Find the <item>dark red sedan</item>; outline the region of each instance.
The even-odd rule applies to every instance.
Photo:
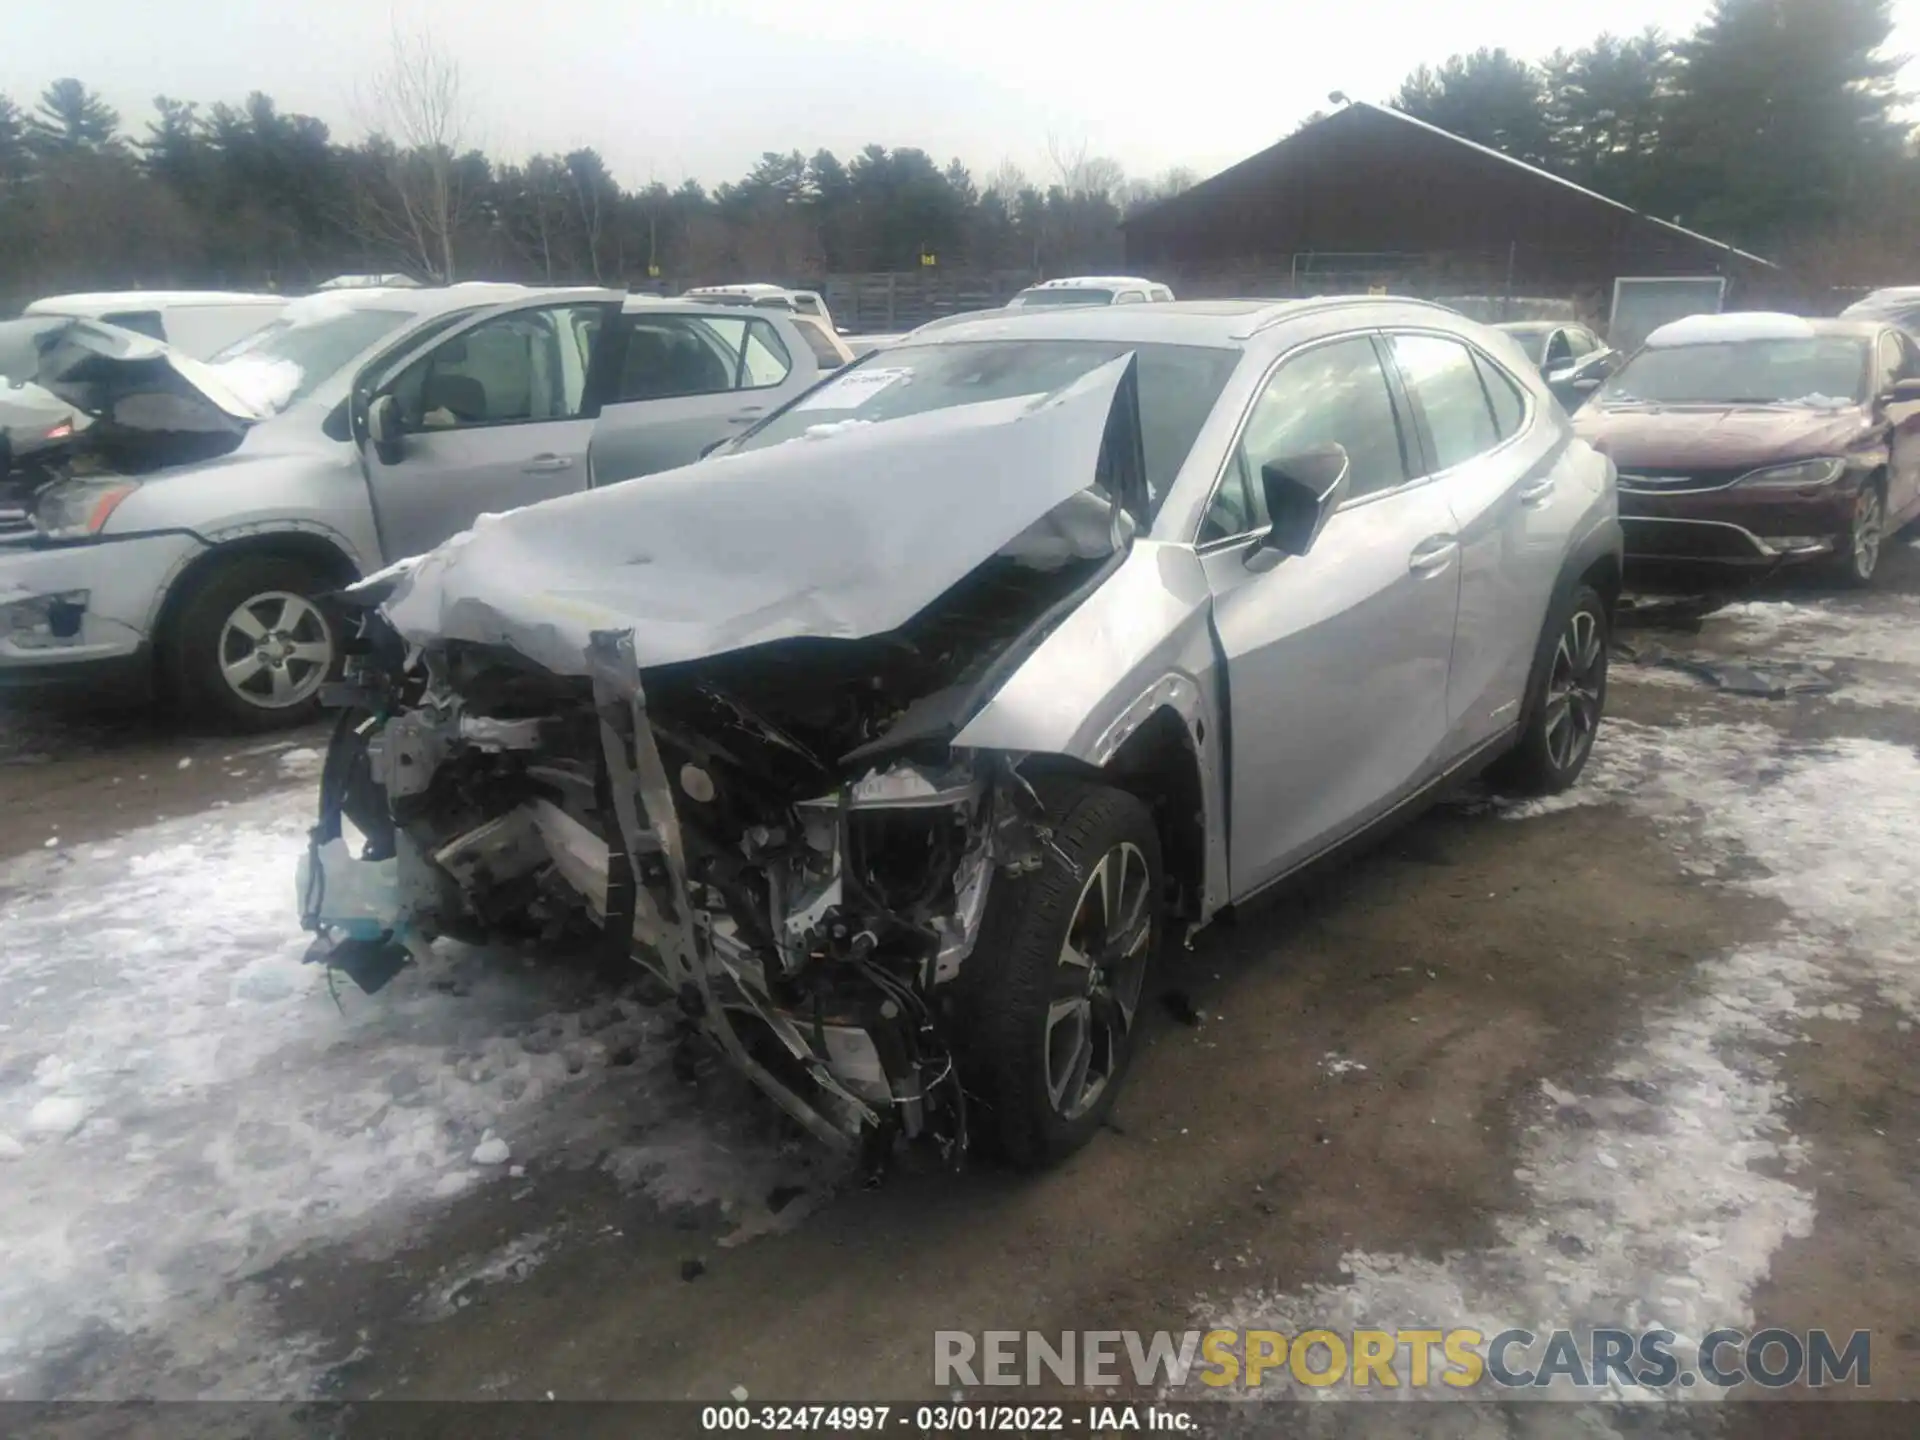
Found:
[[[1880,321],[1810,319],[1766,312],[1693,316],[1659,328],[1573,419],[1577,433],[1615,460],[1628,565],[1640,569],[1679,564],[1764,568],[1790,563],[1823,562],[1844,580],[1863,585],[1873,578],[1885,536],[1920,513],[1920,348],[1904,333]]]

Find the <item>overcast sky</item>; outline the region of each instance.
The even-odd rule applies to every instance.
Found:
[[[1331,0],[1318,4],[1223,0],[968,0],[963,5],[884,0],[251,0],[3,0],[7,17],[0,90],[25,106],[55,76],[76,75],[106,94],[133,133],[143,132],[156,93],[206,103],[265,90],[285,108],[320,115],[344,138],[361,132],[355,80],[382,61],[393,22],[428,31],[459,61],[474,115],[473,138],[500,157],[594,145],[624,183],[733,180],[765,150],[833,150],[844,158],[867,142],[924,147],[941,163],[958,155],[980,177],[1010,159],[1039,179],[1049,171],[1049,146],[1111,156],[1139,175],[1187,164],[1206,175],[1281,137],[1336,88],[1360,99],[1383,100],[1412,66],[1487,44],[1530,58],[1587,41],[1602,27],[1627,34],[1655,22],[1683,31],[1708,10],[1707,0],[1613,0],[1595,7],[1530,0]],[[1920,0],[1896,0],[1898,50],[1920,52]]]

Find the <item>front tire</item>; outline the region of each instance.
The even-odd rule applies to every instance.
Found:
[[[1855,588],[1865,588],[1873,585],[1884,546],[1887,515],[1883,490],[1876,480],[1868,479],[1858,491],[1848,532],[1842,539],[1842,551],[1836,558],[1835,570],[1842,583]]]
[[[172,694],[190,715],[239,731],[269,730],[307,723],[318,713],[320,687],[339,667],[338,629],[317,598],[332,587],[317,568],[303,561],[265,556],[242,556],[216,566],[196,582],[179,609],[165,647],[165,666]]]
[[[1040,869],[1018,877],[997,876],[978,941],[955,983],[959,1001],[961,1078],[973,1100],[974,1139],[1019,1168],[1034,1169],[1059,1161],[1085,1144],[1106,1119],[1132,1058],[1148,968],[1161,938],[1163,880],[1159,839],[1148,807],[1126,791],[1076,780],[1046,782],[1037,787],[1053,819],[1056,853],[1046,848]]]
[[[1490,779],[1502,790],[1531,796],[1558,793],[1574,785],[1591,755],[1605,703],[1610,625],[1606,604],[1597,591],[1584,584],[1576,587],[1552,612],[1537,655],[1526,699],[1523,728],[1514,748],[1490,771]]]

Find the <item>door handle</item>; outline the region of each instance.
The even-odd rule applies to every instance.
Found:
[[[746,424],[758,419],[765,413],[765,406],[754,406],[737,411],[727,417],[727,423],[732,424]]]
[[[1521,503],[1527,505],[1536,505],[1547,499],[1555,488],[1555,479],[1550,475],[1531,483],[1520,490],[1518,496]]]
[[[1458,549],[1457,539],[1452,536],[1435,536],[1427,539],[1414,549],[1409,558],[1409,570],[1417,576],[1428,577],[1440,574],[1448,567]]]
[[[531,459],[523,468],[523,473],[545,473],[563,471],[571,468],[574,463],[573,457],[550,454],[542,454]]]

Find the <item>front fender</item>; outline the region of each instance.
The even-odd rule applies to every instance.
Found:
[[[1199,771],[1206,858],[1203,890],[1208,911],[1223,902],[1226,870],[1221,736],[1224,731],[1219,664],[1210,629],[1211,591],[1197,556],[1189,546],[1139,540],[1106,583],[1068,616],[1015,671],[954,739],[955,747],[1063,756],[1103,768],[1154,713],[1167,709],[1181,721]]]

